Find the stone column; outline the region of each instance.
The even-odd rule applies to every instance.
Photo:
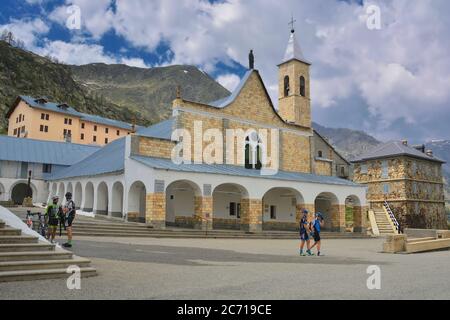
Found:
[[[249,232],[262,232],[262,199],[241,199],[241,230]]]
[[[202,230],[212,230],[212,220],[213,222],[212,210],[213,200],[211,196],[195,196],[195,207],[194,228]]]
[[[166,225],[166,196],[164,192],[159,192],[157,193],[148,193],[146,196],[146,223],[153,224],[154,228],[161,229],[165,229]]]
[[[353,209],[354,230],[354,232],[358,232],[362,233],[366,232],[367,224],[367,207],[361,206],[354,206]]]
[[[336,232],[345,232],[346,228],[345,219],[345,203],[344,205],[340,205],[336,204],[331,206],[331,231]]]

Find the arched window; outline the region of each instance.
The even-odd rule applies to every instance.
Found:
[[[284,95],[285,97],[289,96],[290,89],[289,80],[289,76],[285,76],[284,79]]]
[[[318,156],[319,158],[323,158],[323,153],[320,149],[318,152]]]
[[[301,96],[305,96],[305,79],[302,75],[300,78],[300,94]]]
[[[261,141],[256,132],[254,132],[253,134],[252,132],[252,137],[248,136],[246,137],[245,142],[245,168],[248,169],[257,169],[257,170],[261,169],[262,165],[261,159],[262,159]]]

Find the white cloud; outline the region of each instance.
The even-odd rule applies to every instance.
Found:
[[[221,85],[227,89],[232,92],[237,86],[239,84],[240,80],[239,76],[238,76],[234,74],[224,74],[217,77],[216,81],[221,84]]]
[[[44,21],[39,18],[33,19],[22,19],[20,20],[16,19],[12,19],[10,23],[4,25],[0,25],[0,34],[4,30],[11,31],[16,39],[23,41],[26,47],[33,47],[41,36],[45,34],[49,31],[49,27]]]
[[[235,61],[246,66],[249,48],[255,52],[255,66],[260,72],[276,106],[278,77],[276,66],[283,56],[289,34],[288,20],[293,12],[297,21],[296,34],[307,59],[312,61],[312,109],[326,109],[343,126],[347,126],[344,101],[361,101],[359,125],[363,128],[368,122],[374,126],[366,128],[377,135],[396,130],[407,130],[397,123],[416,124],[431,132],[435,128],[429,123],[443,123],[442,114],[446,113],[450,100],[450,37],[450,20],[447,15],[450,10],[450,3],[446,0],[396,0],[376,3],[381,7],[382,30],[372,31],[367,29],[365,8],[352,1],[317,0],[285,0],[282,5],[275,1],[248,0],[244,1],[232,0],[213,3],[197,0],[116,0],[113,10],[110,0],[67,0],[66,4],[76,4],[81,8],[83,28],[80,36],[98,39],[108,31],[113,31],[124,38],[130,45],[152,52],[162,43],[170,47],[171,54],[164,57],[158,64],[195,64],[210,73],[216,71],[218,62],[230,65]],[[104,53],[102,48],[82,43],[78,38],[75,46],[46,43],[44,49],[70,61],[78,63],[95,60],[120,62],[125,61],[131,65],[145,66],[144,61],[138,57],[118,58]],[[50,15],[51,20],[64,24],[67,14],[63,5]],[[234,75],[221,75],[217,80],[231,88],[237,81]],[[63,52],[77,52],[81,57],[71,57]],[[34,43],[34,36],[32,31],[27,43]],[[450,135],[449,128],[445,134]]]

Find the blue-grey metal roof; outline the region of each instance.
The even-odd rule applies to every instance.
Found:
[[[232,94],[227,97],[208,103],[208,105],[218,108],[223,108],[232,103],[237,97],[241,91],[247,81],[254,70],[248,70],[245,74],[241,80],[239,84],[233,92]]]
[[[167,119],[149,127],[146,127],[138,129],[136,133],[137,135],[146,137],[162,139],[167,140],[171,140],[172,130],[173,132],[175,118],[173,117],[168,119]]]
[[[125,136],[108,144],[90,156],[79,162],[71,166],[58,171],[51,175],[47,180],[59,180],[73,177],[90,176],[110,173],[122,171],[124,170],[125,149]]]
[[[240,166],[220,164],[174,164],[171,159],[137,156],[132,156],[131,158],[139,162],[152,168],[164,170],[178,171],[199,173],[218,174],[258,178],[293,181],[315,183],[351,186],[362,186],[351,181],[331,176],[324,176],[312,174],[281,171],[274,175],[261,175],[258,170],[250,170]]]
[[[400,141],[390,141],[377,146],[364,154],[357,158],[352,161],[353,163],[362,162],[369,160],[399,156],[408,156],[412,157],[442,163],[446,162],[442,160],[433,156],[429,156],[414,148],[404,144]]]
[[[122,121],[114,120],[94,115],[83,113],[77,111],[72,107],[68,106],[64,108],[61,107],[60,104],[52,102],[39,103],[37,98],[26,96],[21,95],[20,98],[24,101],[31,107],[69,115],[71,116],[78,117],[82,120],[105,125],[110,126],[116,127],[128,130],[132,130],[132,125],[128,123]]]
[[[13,137],[4,135],[0,135],[0,160],[47,164],[62,165],[68,166],[80,161],[99,150],[98,146],[85,145],[63,142],[56,142]]]

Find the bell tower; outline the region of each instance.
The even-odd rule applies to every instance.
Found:
[[[295,20],[291,20],[291,32],[288,44],[282,63],[278,65],[279,71],[279,100],[278,107],[280,116],[287,121],[307,128],[311,128],[310,88],[310,69],[311,63],[305,59],[295,36],[294,24]]]

